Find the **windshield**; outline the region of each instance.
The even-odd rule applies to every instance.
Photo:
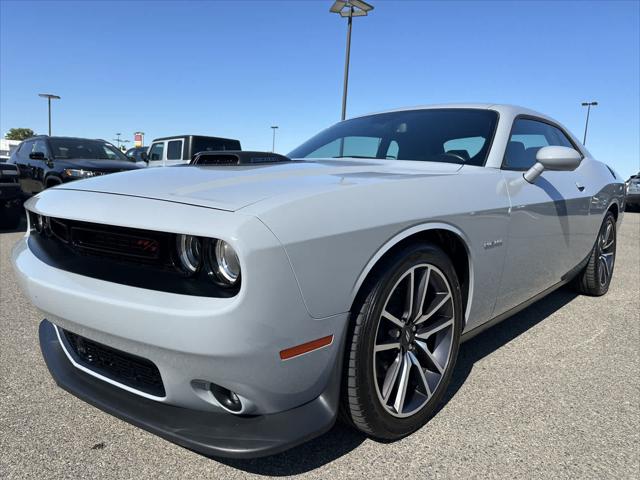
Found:
[[[106,142],[98,140],[67,138],[50,138],[49,142],[52,149],[52,154],[54,159],[68,160],[81,159],[116,160],[131,161],[114,146]]]
[[[483,109],[423,109],[379,114],[356,118],[338,123],[315,136],[288,154],[289,158],[339,158],[343,157],[444,162],[461,164],[484,165],[499,115],[494,111]]]

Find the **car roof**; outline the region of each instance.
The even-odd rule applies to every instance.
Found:
[[[103,139],[97,138],[76,137],[68,136],[57,136],[38,135],[31,137],[22,141],[29,141],[41,139],[46,140],[54,139],[69,140],[84,140],[102,142],[106,143],[111,144],[111,143]]]
[[[493,110],[499,113],[509,113],[515,115],[529,115],[554,120],[549,117],[539,112],[520,106],[507,104],[487,103],[447,103],[445,104],[421,105],[391,109],[357,116],[352,118],[357,118],[386,113],[416,110],[441,109],[472,109]]]
[[[197,138],[212,139],[219,140],[234,141],[238,141],[240,140],[230,138],[220,137],[201,135],[173,135],[175,136],[161,137],[153,139],[152,143],[157,141],[161,141],[175,139]]]

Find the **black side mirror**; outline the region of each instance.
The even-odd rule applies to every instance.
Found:
[[[42,152],[33,152],[29,154],[29,158],[31,159],[38,160],[45,160],[46,158],[44,153]]]
[[[146,152],[142,152],[140,155],[141,160],[148,163],[148,156]]]

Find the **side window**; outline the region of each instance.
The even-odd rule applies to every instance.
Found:
[[[45,141],[41,140],[36,140],[33,147],[32,152],[39,152],[43,153],[47,158],[48,156],[48,150]]]
[[[154,143],[151,147],[149,153],[149,160],[153,161],[156,160],[162,160],[163,158],[164,143],[160,142],[161,143]]]
[[[513,125],[511,136],[506,149],[503,168],[518,170],[527,170],[536,163],[536,155],[539,149],[546,146],[563,146],[574,148],[574,146],[564,133],[559,129],[541,121],[520,118],[522,119],[516,119]]]
[[[557,142],[552,144],[554,145],[563,146],[571,148],[575,148],[571,141],[568,139],[564,132],[563,132],[559,129],[555,127],[550,126],[551,130],[554,132],[555,136],[555,142]]]
[[[33,141],[24,141],[21,145],[18,151],[19,155],[20,158],[24,159],[28,159],[29,155],[32,151],[35,142]]]
[[[167,160],[182,160],[182,144],[183,144],[182,140],[174,140],[168,142],[167,151]]]

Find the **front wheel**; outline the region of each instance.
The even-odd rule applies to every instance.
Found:
[[[463,320],[461,289],[451,261],[441,249],[432,245],[413,245],[402,250],[379,271],[377,276],[371,281],[360,305],[356,308],[347,347],[347,370],[342,407],[343,413],[356,428],[373,437],[385,440],[394,440],[410,434],[426,423],[438,405],[450,381],[458,351]]]

